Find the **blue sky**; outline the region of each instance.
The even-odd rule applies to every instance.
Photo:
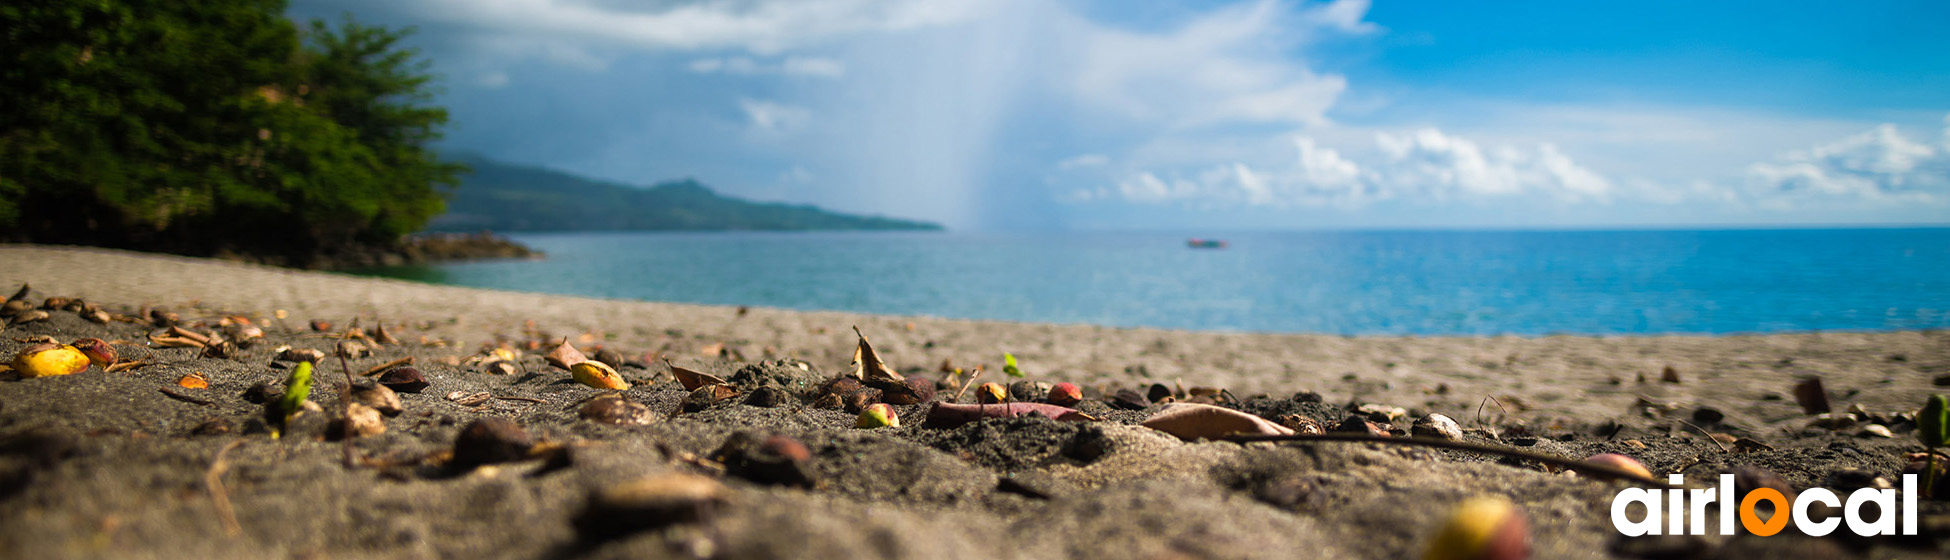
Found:
[[[632,184],[693,176],[727,194],[934,221],[976,230],[1642,227],[1950,222],[1950,33],[1950,8],[1941,2],[1761,3],[1392,2],[957,0],[667,0],[295,0],[293,16],[332,17],[349,12],[364,22],[418,27],[413,43],[435,63],[453,116],[447,147]]]

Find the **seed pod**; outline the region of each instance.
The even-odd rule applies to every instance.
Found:
[[[50,314],[44,310],[36,309],[27,309],[15,315],[10,319],[9,324],[13,325],[17,325],[46,320],[50,318]]]
[[[892,406],[884,403],[877,403],[868,407],[859,414],[854,427],[866,429],[885,427],[900,427],[899,418]]]
[[[84,371],[89,367],[91,362],[89,357],[75,347],[53,343],[43,343],[31,346],[18,352],[12,362],[13,369],[23,378],[32,378],[67,375]]]
[[[31,308],[32,305],[23,300],[8,300],[4,305],[0,305],[0,317],[4,317],[11,318]]]
[[[991,382],[992,383],[985,383],[977,387],[976,394],[978,403],[985,404],[994,404],[1003,403],[1008,401],[1008,392],[1006,388],[1000,384]]]
[[[1150,406],[1151,402],[1148,398],[1134,390],[1126,388],[1116,391],[1106,402],[1115,407],[1130,410],[1140,410]]]
[[[355,402],[371,408],[384,415],[391,416],[400,414],[403,410],[402,402],[396,391],[385,385],[361,381],[353,386],[351,394],[352,398]]]
[[[1455,508],[1448,519],[1430,542],[1424,558],[1428,560],[1520,560],[1529,558],[1531,552],[1527,522],[1522,512],[1507,499],[1499,496],[1485,496],[1467,499]]]
[[[599,389],[626,390],[632,386],[607,364],[597,361],[586,360],[573,364],[570,368],[574,380],[585,385]]]
[[[283,347],[279,352],[278,359],[282,361],[299,362],[311,362],[315,364],[321,362],[324,358],[324,352],[315,349]]]
[[[594,422],[615,425],[646,425],[654,422],[656,415],[645,405],[629,401],[619,394],[606,394],[592,400],[579,409],[578,414],[581,418]]]
[[[1637,460],[1625,455],[1609,453],[1605,453],[1592,456],[1585,459],[1586,462],[1609,466],[1633,473],[1649,479],[1653,477],[1652,473]]]
[[[51,296],[45,299],[41,307],[50,310],[60,310],[73,301],[73,299],[61,296]]]
[[[388,371],[380,376],[378,382],[394,391],[404,393],[418,393],[430,386],[419,370],[410,366],[401,366]]]
[[[107,324],[112,320],[112,316],[107,312],[100,309],[86,309],[79,313],[82,318],[96,324]]]
[[[1463,436],[1462,430],[1457,422],[1445,415],[1435,413],[1431,413],[1419,419],[1412,425],[1411,432],[1414,436],[1451,440],[1461,440]]]
[[[84,338],[74,341],[73,346],[87,356],[90,362],[96,366],[105,368],[117,362],[118,358],[115,349],[107,343],[97,338]]]
[[[1049,392],[1046,402],[1060,406],[1073,407],[1082,400],[1082,394],[1080,390],[1075,384],[1068,382],[1062,382],[1054,385]]]

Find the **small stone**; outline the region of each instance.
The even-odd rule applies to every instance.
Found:
[[[1145,395],[1150,403],[1159,404],[1171,402],[1175,400],[1174,394],[1171,388],[1161,383],[1153,383],[1148,389]]]
[[[1857,423],[1857,419],[1852,415],[1845,413],[1839,413],[1826,412],[1817,415],[1807,425],[1812,428],[1818,428],[1832,430],[1844,430],[1854,427]]]
[[[599,423],[615,425],[647,425],[655,422],[656,414],[648,406],[628,400],[619,394],[608,394],[593,399],[579,409],[578,415],[583,419]]]
[[[354,402],[369,407],[386,416],[396,416],[403,411],[402,401],[396,392],[387,386],[375,383],[360,383],[354,385],[351,395]]]
[[[379,383],[397,392],[404,393],[418,393],[430,386],[418,369],[410,366],[402,366],[390,370],[382,374],[379,378]]]
[[[1677,370],[1673,366],[1667,365],[1662,369],[1661,378],[1661,382],[1676,384],[1681,383],[1681,379]]]
[[[282,361],[297,362],[311,362],[316,365],[322,362],[324,358],[324,353],[319,350],[307,348],[295,348],[285,347],[279,351],[278,359]]]
[[[1711,407],[1700,407],[1694,411],[1692,417],[1694,421],[1699,424],[1706,425],[1717,424],[1724,420],[1725,414]]]
[[[1034,382],[1026,380],[1012,382],[1008,387],[1009,396],[1016,402],[1042,402],[1049,396],[1051,385],[1047,382]]]
[[[790,402],[790,395],[776,386],[766,385],[758,388],[750,392],[745,399],[744,403],[751,406],[766,408],[780,407]]]
[[[1894,438],[1894,435],[1888,427],[1878,424],[1869,424],[1855,434],[1860,437],[1887,438]]]
[[[1149,399],[1129,388],[1117,390],[1106,402],[1114,407],[1130,410],[1142,410],[1151,404]]]
[[[328,437],[335,439],[344,437],[349,432],[350,436],[355,438],[379,435],[384,433],[387,428],[379,411],[359,403],[354,402],[349,405],[349,413],[343,418],[335,419],[332,426],[328,430]]]
[[[1432,413],[1417,420],[1412,426],[1411,433],[1415,436],[1441,439],[1454,441],[1463,439],[1463,435],[1460,425],[1455,421],[1445,415]]]
[[[605,540],[644,530],[655,529],[677,524],[702,521],[728,502],[731,492],[712,478],[682,473],[663,473],[633,480],[594,492],[585,510],[574,522],[580,534],[587,540]]]
[[[532,437],[513,421],[498,417],[485,417],[474,420],[457,435],[450,464],[456,468],[467,469],[488,464],[518,461],[526,458],[529,450],[534,444]]]

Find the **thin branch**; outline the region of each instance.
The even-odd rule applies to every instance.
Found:
[[[1357,442],[1432,447],[1475,452],[1530,460],[1612,478],[1624,479],[1665,488],[1678,488],[1667,482],[1610,466],[1499,446],[1430,438],[1412,437],[1390,437],[1348,433],[1269,435],[1240,435],[1223,438],[1229,441],[1240,442],[1273,441],[1310,442]]]
[[[1708,440],[1716,445],[1724,453],[1731,452],[1727,447],[1716,439],[1708,432],[1697,426],[1682,420],[1675,419],[1675,421],[1692,428],[1696,431],[1705,436]]]
[[[340,338],[339,343],[334,345],[335,353],[339,359],[345,380],[340,395],[342,414],[342,426],[340,435],[342,440],[342,457],[344,468],[350,469],[355,468],[353,440],[355,436],[351,428],[351,407],[352,401],[350,393],[352,389],[354,381],[353,375],[349,368],[346,351],[343,343],[349,336],[352,330],[348,329]],[[355,315],[354,324],[358,320]]]
[[[243,443],[243,440],[239,439],[230,442],[220,449],[206,473],[204,479],[205,485],[227,534],[233,538],[239,536],[242,530],[221,480],[222,475],[227,469],[226,454]]]
[[[407,356],[401,358],[382,363],[369,368],[360,374],[361,377],[369,377],[383,373],[395,367],[413,364],[415,360],[415,356]]]

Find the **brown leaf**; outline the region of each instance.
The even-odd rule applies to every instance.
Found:
[[[1096,418],[1070,408],[1041,403],[1027,403],[1023,402],[1000,404],[958,404],[946,402],[936,402],[928,413],[925,423],[926,427],[943,428],[950,428],[987,418],[1013,418],[1031,415],[1036,415],[1062,421],[1096,421]]]
[[[589,360],[584,354],[572,346],[565,338],[560,344],[545,356],[545,361],[554,366],[569,371],[574,365]]]
[[[905,378],[886,365],[878,356],[863,333],[855,325],[854,330],[859,339],[853,363],[855,368],[851,376],[863,380],[886,381],[898,384],[905,382]]]
[[[1174,435],[1185,440],[1216,439],[1235,434],[1270,435],[1291,435],[1295,431],[1248,413],[1216,406],[1192,403],[1171,403],[1139,425]]]
[[[726,380],[713,375],[677,366],[665,359],[666,364],[673,376],[684,386],[687,391],[694,391],[699,388],[712,385],[726,384]]]

